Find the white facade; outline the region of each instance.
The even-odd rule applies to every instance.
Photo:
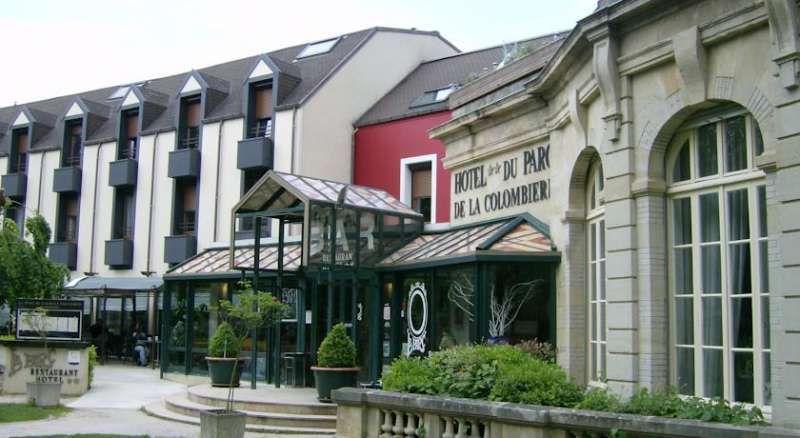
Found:
[[[455,53],[456,49],[436,34],[376,29],[302,101],[290,108],[274,112],[274,169],[343,181],[351,181],[353,122],[421,62]],[[165,237],[171,235],[176,181],[168,176],[169,153],[176,149],[176,129],[150,133],[144,128],[145,135],[139,135],[132,266],[125,269],[113,269],[105,263],[105,242],[112,238],[115,189],[109,185],[109,166],[117,157],[117,140],[83,146],[76,268],[71,273],[72,279],[90,272],[102,276],[141,276],[143,272],[164,273],[171,267],[164,261]],[[240,116],[221,120],[202,121],[200,140],[201,162],[197,185],[197,221],[195,227],[198,254],[208,247],[226,245],[230,236],[231,209],[241,196],[244,182],[243,173],[237,167],[238,142],[244,138],[245,118]],[[54,141],[47,152],[29,151],[27,177],[26,218],[38,210],[56,232],[58,194],[53,191],[53,172],[61,166],[61,141]],[[188,74],[182,92],[202,92],[202,87],[193,74]],[[128,104],[140,104],[141,97],[132,91],[124,95],[123,107]],[[74,112],[75,103],[67,106],[56,123],[62,124],[67,113]],[[8,157],[0,157],[0,176],[8,171]],[[267,73],[259,61],[251,66],[256,72]],[[116,124],[120,116],[117,112],[107,123]],[[241,83],[231,83],[230,87],[241,87]]]

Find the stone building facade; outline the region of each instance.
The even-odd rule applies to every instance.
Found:
[[[581,20],[563,42],[535,50],[524,58],[478,78],[450,95],[451,119],[430,132],[446,144],[445,168],[452,172],[451,219],[456,226],[526,212],[547,223],[561,258],[557,271],[557,360],[579,381],[609,388],[626,396],[642,388],[676,387],[682,393],[761,405],[778,425],[800,426],[800,260],[800,184],[800,88],[800,44],[797,1],[791,0],[719,0],[687,1],[624,0],[600,3],[593,14]]]

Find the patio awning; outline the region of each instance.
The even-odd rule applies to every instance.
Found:
[[[192,276],[240,276],[240,269],[253,270],[254,246],[236,248],[234,259],[234,269],[230,268],[229,261],[230,249],[226,247],[208,249],[176,266],[167,272],[165,278],[169,279],[188,278]],[[259,270],[266,272],[277,270],[278,248],[276,244],[261,246]],[[285,243],[284,248],[284,271],[295,271],[300,267],[301,247],[300,243]]]
[[[395,214],[422,219],[422,215],[401,202],[383,190],[303,176],[279,172],[271,170],[248,191],[234,208],[235,213],[259,212],[266,211],[283,211],[288,212],[304,203],[315,202]],[[303,216],[301,211],[298,216]]]
[[[64,286],[63,291],[65,295],[72,296],[107,295],[132,295],[138,292],[157,290],[163,286],[163,281],[160,276],[140,277],[114,277],[92,276],[84,276],[72,280]]]
[[[524,260],[557,261],[560,257],[549,235],[549,226],[528,214],[518,216],[452,228],[446,231],[427,233],[421,235],[385,258],[379,263],[378,267],[386,270],[415,268],[429,266],[492,259],[502,260],[515,259]]]

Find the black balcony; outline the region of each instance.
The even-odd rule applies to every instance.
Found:
[[[199,176],[200,172],[200,152],[198,149],[190,148],[180,149],[170,152],[168,167],[168,176],[172,178],[194,178]]]
[[[176,264],[184,261],[196,254],[197,245],[195,236],[191,235],[178,235],[174,236],[165,236],[165,247],[164,262],[170,264]]]
[[[77,244],[73,242],[56,242],[49,245],[49,259],[54,263],[65,265],[69,270],[75,270],[77,263]]]
[[[110,163],[109,178],[109,185],[113,187],[132,187],[136,185],[137,179],[137,161],[133,159],[127,158],[119,160]]]
[[[243,139],[238,142],[237,167],[242,170],[259,169],[271,169],[273,166],[273,151],[274,149],[272,140],[268,137],[252,137],[254,138]]]
[[[128,239],[114,239],[105,241],[105,264],[116,269],[126,269],[131,267],[133,262],[133,241]]]
[[[27,185],[27,174],[20,172],[2,176],[2,187],[4,190],[6,197],[19,200],[20,199],[24,199],[26,195]]]
[[[82,173],[80,167],[63,167],[54,170],[53,191],[60,193],[80,193],[81,189],[81,179]]]

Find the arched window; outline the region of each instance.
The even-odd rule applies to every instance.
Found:
[[[606,380],[606,362],[607,344],[606,311],[607,303],[605,287],[606,269],[604,202],[604,181],[601,162],[596,155],[590,164],[586,188],[586,215],[588,244],[587,249],[588,273],[587,290],[589,314],[589,381],[599,383]]]
[[[770,357],[766,194],[764,174],[754,166],[754,157],[763,150],[761,134],[754,118],[740,107],[697,116],[685,124],[674,137],[667,154],[669,267],[671,339],[671,379],[681,394],[705,397],[721,397],[732,401],[751,403],[763,406],[770,405]]]

